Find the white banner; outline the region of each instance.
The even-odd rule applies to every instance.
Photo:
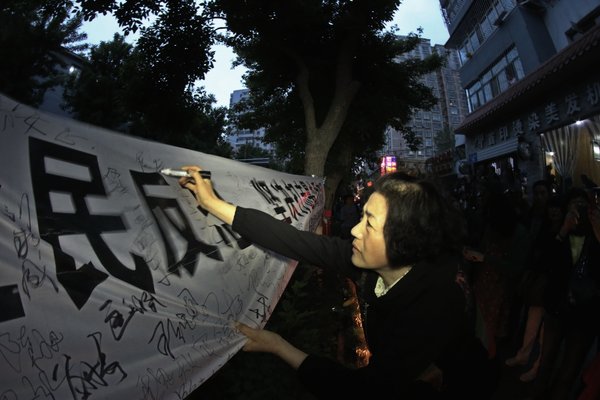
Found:
[[[323,204],[322,179],[286,174],[206,154],[131,137],[40,112],[0,96],[0,400],[49,399],[183,399],[208,378],[241,348],[245,339],[231,328],[234,320],[254,326],[264,326],[297,263],[252,246],[219,220],[198,209],[191,193],[178,185],[177,179],[157,173],[162,168],[196,164],[211,172],[214,189],[223,199],[242,206],[261,209],[302,229],[314,230],[319,223]]]

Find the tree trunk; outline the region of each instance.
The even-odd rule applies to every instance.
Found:
[[[335,203],[335,197],[338,188],[342,180],[342,175],[338,173],[329,174],[326,178],[325,183],[325,209],[332,209]]]
[[[327,164],[325,188],[325,208],[330,210],[333,206],[335,201],[335,196],[344,177],[349,176],[349,171],[352,165],[353,155],[354,154],[351,142],[337,141],[334,146],[335,147],[335,151],[330,152],[327,160]]]
[[[299,69],[296,83],[304,110],[306,135],[307,139],[305,150],[305,174],[309,175],[324,176],[325,164],[330,150],[340,132],[347,115],[350,106],[360,86],[359,82],[353,79],[352,74],[354,41],[356,38],[348,37],[341,47],[337,62],[334,94],[326,116],[321,124],[317,121],[314,100],[309,86],[310,74],[309,69],[299,58],[295,58]]]
[[[337,132],[321,132],[322,130],[317,129],[315,133],[309,134],[305,149],[305,154],[304,173],[307,175],[312,175],[324,177],[325,173],[325,163],[331,146],[328,142],[333,143],[334,140],[324,140],[327,134],[337,136]]]

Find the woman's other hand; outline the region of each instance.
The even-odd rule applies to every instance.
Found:
[[[240,332],[246,336],[248,340],[243,348],[244,351],[253,352],[267,352],[278,356],[290,365],[292,368],[297,369],[308,355],[292,345],[276,333],[266,330],[253,328],[241,323],[237,323],[236,327]]]

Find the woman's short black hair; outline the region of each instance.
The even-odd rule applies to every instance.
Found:
[[[450,250],[459,250],[466,233],[464,220],[459,212],[441,193],[433,183],[425,180],[420,180],[400,172],[386,174],[378,179],[374,186],[374,191],[384,196],[388,205],[387,217],[384,228],[384,235],[386,243],[387,255],[390,265],[398,267],[415,263],[422,260],[434,259],[439,255]]]

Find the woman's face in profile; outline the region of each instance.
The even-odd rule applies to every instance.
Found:
[[[387,216],[387,202],[384,196],[375,191],[369,198],[363,209],[362,217],[358,224],[354,226],[351,232],[354,238],[353,243],[353,248],[352,261],[355,266],[360,268],[377,270],[389,266],[386,254],[386,248],[384,234],[384,227]]]

